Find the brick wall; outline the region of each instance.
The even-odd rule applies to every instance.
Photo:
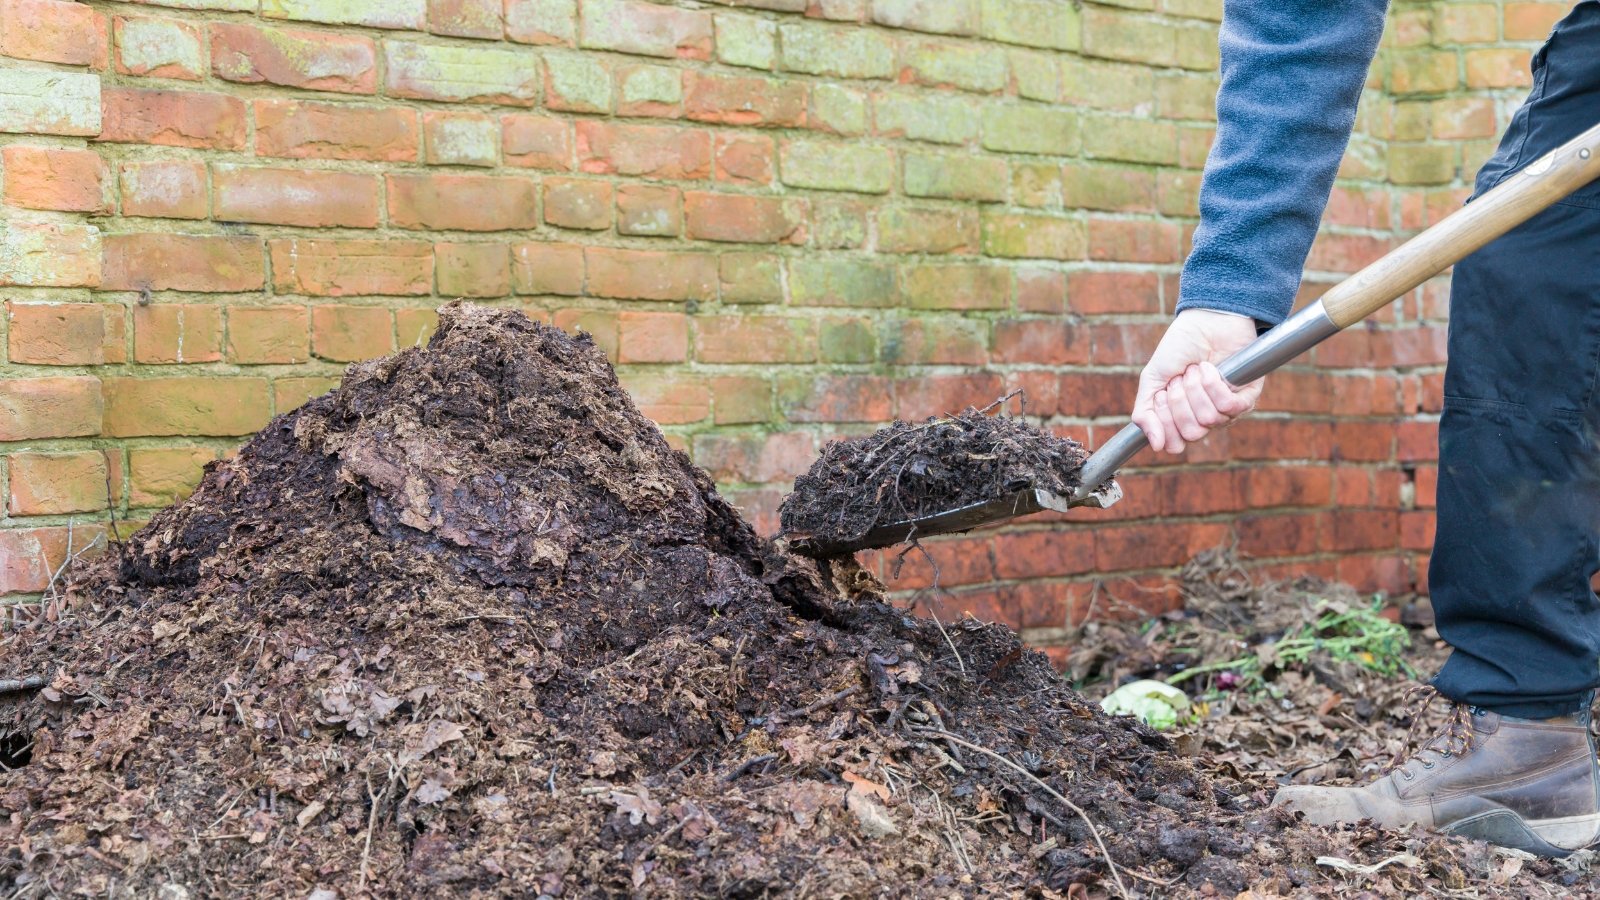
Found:
[[[1026,390],[1029,410],[1092,445],[1123,423],[1137,371],[1170,314],[1212,126],[1219,0],[1133,0],[1115,5],[1037,0],[738,0],[670,4],[628,0],[0,0],[0,353],[0,596],[36,597],[67,550],[102,535],[112,517],[133,525],[190,488],[200,470],[270,418],[333,386],[344,364],[425,340],[439,301],[467,296],[595,334],[642,405],[766,529],[787,482],[828,438]],[[1045,644],[1084,610],[1173,603],[1160,581],[1193,551],[1230,539],[1280,571],[1317,571],[1392,590],[1415,584],[1428,542],[1446,291],[1435,283],[1271,382],[1263,414],[1189,454],[1189,464],[1128,474],[1126,502],[1110,513],[1031,521],[1003,532],[929,543],[951,593],[942,608],[1008,620]],[[1526,60],[1564,3],[1399,3],[1308,279],[1313,294],[1454,208],[1528,81]],[[925,585],[931,567],[913,557],[897,585]]]

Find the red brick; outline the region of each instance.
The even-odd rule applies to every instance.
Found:
[[[1051,313],[1065,311],[1066,276],[1062,272],[1045,269],[1023,268],[1016,270],[1016,299],[1018,311],[1025,312]]]
[[[386,176],[390,224],[400,228],[438,230],[491,231],[530,229],[537,225],[534,181],[527,178],[480,175],[393,174]]]
[[[1016,627],[1017,615],[1013,594],[1009,585],[956,591],[923,592],[915,598],[916,613],[937,616],[943,622],[958,622],[970,618],[979,622],[1004,624],[1009,627]]]
[[[619,339],[616,313],[608,310],[580,309],[560,309],[553,315],[553,325],[572,334],[585,334],[590,336],[610,361],[615,362],[617,358]]]
[[[375,228],[378,224],[379,201],[377,176],[371,174],[292,168],[278,168],[214,164],[212,168],[214,199],[213,216],[220,221],[323,227]]]
[[[111,484],[106,453],[101,450],[57,453],[16,453],[9,456],[10,478],[9,514],[14,516],[51,515],[97,511],[107,508]]]
[[[995,564],[998,578],[1017,579],[1067,576],[1095,571],[1096,563],[1094,532],[1083,530],[1031,530],[1003,533],[995,537]]]
[[[136,305],[132,312],[134,336],[134,358],[136,362],[149,364],[216,362],[221,360],[222,328],[222,308],[216,305],[184,304],[161,304],[157,305]]]
[[[639,363],[672,363],[686,361],[688,352],[688,317],[680,313],[664,313],[621,311],[617,316],[618,338],[617,361],[622,364]]]
[[[715,177],[717,181],[733,184],[754,185],[770,185],[774,175],[774,141],[767,136],[736,135],[718,135],[716,142]]]
[[[1361,510],[1335,509],[1330,516],[1332,528],[1330,534],[1324,539],[1324,549],[1336,552],[1398,548],[1398,512],[1394,510]]]
[[[1295,513],[1281,515],[1241,517],[1234,522],[1235,533],[1238,537],[1240,552],[1259,558],[1267,557],[1308,555],[1316,552],[1319,548],[1321,534],[1328,517],[1328,513]]]
[[[624,374],[619,377],[624,387],[639,406],[642,413],[659,424],[667,425],[696,423],[705,420],[710,414],[711,393],[701,380],[651,374]]]
[[[417,118],[413,110],[395,107],[379,108],[295,100],[258,100],[253,103],[256,121],[255,144],[257,155],[278,157],[386,161],[414,161],[418,159],[419,142]]]
[[[698,180],[708,178],[711,170],[711,141],[709,132],[661,126],[628,125],[592,120],[580,120],[576,125],[576,148],[580,168],[585,172],[666,179]]]
[[[242,364],[283,364],[302,363],[309,359],[309,324],[306,307],[296,305],[259,307],[237,306],[229,309],[227,315],[227,357],[230,362]]]
[[[1091,340],[1091,361],[1100,365],[1132,365],[1143,366],[1150,358],[1166,329],[1166,323],[1130,323],[1114,325],[1089,325]]]
[[[582,294],[585,282],[584,248],[576,245],[549,243],[520,243],[512,246],[512,266],[513,288],[517,294],[551,294],[569,296]]]
[[[1298,507],[1327,505],[1332,499],[1332,473],[1327,467],[1289,466],[1253,466],[1241,470],[1244,499],[1251,507]]]
[[[1080,323],[1058,318],[1000,320],[995,323],[993,349],[994,357],[998,362],[1055,365],[1083,364],[1089,361],[1089,340],[1087,331]]]
[[[1564,2],[1509,2],[1504,5],[1504,38],[1509,41],[1523,41],[1544,40],[1551,32],[1555,24],[1570,12],[1571,4]]]
[[[688,236],[694,239],[725,242],[756,243],[804,243],[807,208],[804,200],[762,196],[717,194],[691,191],[684,194],[685,214]]]
[[[807,432],[780,432],[769,434],[744,435],[738,434],[714,434],[696,435],[693,444],[694,463],[706,469],[717,482],[757,483],[788,482],[807,470],[816,457],[815,439]]]
[[[204,76],[204,68],[200,28],[176,19],[119,16],[114,19],[114,41],[116,48],[116,70],[120,73],[146,77],[198,81]]]
[[[621,299],[656,300],[710,300],[716,297],[718,282],[718,267],[716,256],[702,253],[642,251],[596,247],[588,247],[583,251],[587,273],[587,293],[593,296]]]
[[[1476,49],[1464,53],[1467,87],[1471,89],[1525,87],[1532,83],[1529,63],[1530,51],[1523,49]]]
[[[93,151],[49,148],[24,145],[8,145],[3,150],[5,181],[4,200],[8,205],[37,209],[83,212],[100,212],[107,209],[104,185],[106,165]]]
[[[350,362],[385,355],[395,350],[391,312],[387,309],[378,307],[318,306],[312,309],[311,324],[312,352],[317,357],[338,362]]]
[[[9,360],[13,363],[44,365],[94,365],[125,362],[125,335],[123,307],[116,304],[79,303],[30,303],[6,301]]]
[[[204,219],[209,212],[206,166],[202,163],[178,160],[129,161],[122,164],[120,181],[122,214],[128,216],[192,219]]]
[[[188,435],[201,436],[236,436],[250,434],[264,426],[270,417],[271,405],[267,381],[263,378],[208,375],[195,377],[140,378],[136,377],[113,377],[105,379],[105,434],[114,437]]]
[[[1393,424],[1388,422],[1359,422],[1341,421],[1333,424],[1332,444],[1328,448],[1327,456],[1336,460],[1359,461],[1384,461],[1390,459],[1395,435]]]
[[[528,114],[511,114],[502,117],[502,146],[505,164],[511,166],[562,171],[570,171],[573,167],[572,124],[564,120]]]
[[[782,377],[778,383],[778,402],[781,413],[789,421],[798,423],[887,422],[892,414],[892,382],[885,377],[868,375],[800,375]]]
[[[341,240],[289,239],[274,239],[270,243],[274,292],[336,297],[362,295],[415,296],[431,294],[433,281],[433,259],[432,244],[420,241]]]
[[[737,315],[704,317],[696,320],[696,358],[703,362],[718,363],[795,363],[814,362],[817,358],[817,342],[815,324],[812,319],[772,316]]]
[[[588,179],[548,178],[543,182],[544,202],[544,219],[547,224],[570,229],[599,230],[609,229],[612,223],[613,187],[609,182]]]
[[[438,292],[443,297],[487,298],[508,296],[511,292],[510,257],[508,246],[498,243],[475,242],[471,243],[439,243],[434,246],[435,268]]]
[[[249,24],[215,22],[210,25],[212,69],[219,78],[244,83],[265,83],[313,90],[368,94],[376,92],[376,47],[370,38],[299,29],[268,28]]]
[[[502,4],[500,0],[427,0],[428,32],[436,34],[458,37],[498,40],[504,33]]]
[[[77,524],[69,528],[65,526],[27,529],[9,528],[0,531],[0,594],[18,592],[41,592],[47,588],[54,573],[60,569],[66,560],[93,546],[104,537],[104,527],[96,524]]]
[[[1151,523],[1132,525],[1122,525],[1099,528],[1094,531],[1094,570],[1100,572],[1161,568],[1179,565],[1188,560],[1194,551],[1202,548],[1192,547],[1197,526],[1181,523]]]
[[[1108,416],[1125,416],[1130,412],[1137,383],[1137,373],[1090,372],[1069,373],[1059,376],[1059,401],[1061,413],[1067,416],[1089,418]]]
[[[57,0],[0,0],[0,56],[70,65],[103,67],[107,56],[107,24],[104,14],[84,4]]]
[[[903,557],[896,551],[887,551],[879,554],[883,559],[883,575],[886,585],[895,591],[918,590],[937,586],[944,589],[977,584],[991,585],[996,579],[994,546],[988,534],[976,533],[953,538],[929,540],[919,545],[927,553],[915,552]]]
[[[1067,289],[1068,305],[1073,312],[1084,315],[1139,313],[1158,313],[1162,311],[1160,279],[1153,273],[1112,271],[1078,271],[1067,275]]]
[[[692,72],[686,75],[685,116],[692,120],[731,125],[793,128],[805,126],[808,101],[808,88],[804,83],[748,77],[731,77]]]
[[[895,415],[902,420],[915,422],[933,416],[958,413],[968,407],[985,407],[1003,395],[1000,376],[993,373],[977,372],[957,375],[932,375],[919,378],[901,379],[895,383]]]
[[[667,7],[637,0],[585,0],[579,34],[579,47],[669,58],[674,57],[704,60],[709,58],[712,44],[712,21],[709,12]]]
[[[682,197],[680,190],[675,187],[647,184],[622,184],[617,187],[617,229],[620,234],[663,237],[679,236],[683,228]]]
[[[265,274],[261,239],[256,237],[162,234],[108,234],[103,240],[104,263],[101,287],[105,290],[173,290],[199,292],[234,292],[260,290],[265,284]]]
[[[1091,260],[1160,263],[1178,262],[1181,258],[1181,230],[1175,223],[1161,221],[1128,220],[1093,217],[1088,220],[1088,255]]]
[[[246,110],[243,100],[221,94],[180,91],[105,88],[102,92],[102,129],[96,139],[102,141],[151,144],[198,148],[240,150],[246,146]]]
[[[100,433],[102,416],[102,395],[100,379],[89,376],[65,376],[44,378],[11,377],[0,380],[0,442],[6,442],[52,438],[90,436]]]

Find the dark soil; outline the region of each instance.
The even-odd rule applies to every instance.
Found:
[[[1411,837],[1301,828],[1264,809],[1271,784],[1206,759],[1181,756],[1166,737],[1100,713],[1005,628],[961,621],[947,631],[885,604],[881,585],[847,559],[824,564],[787,556],[757,536],[631,404],[595,345],[506,312],[450,307],[429,346],[353,367],[339,390],[273,422],[231,459],[214,465],[190,499],[161,513],[122,550],[74,577],[68,598],[0,644],[0,675],[45,673],[46,689],[0,696],[0,735],[16,768],[0,772],[0,895],[189,896],[1101,896],[1114,890],[1147,897],[1347,893],[1352,886],[1413,895],[1462,872],[1460,845]],[[1421,859],[1372,876],[1325,874],[1318,855],[1372,864],[1406,849]]]
[[[1056,436],[1015,416],[991,415],[970,407],[960,414],[931,418],[917,425],[900,421],[864,437],[829,442],[808,472],[800,477],[779,510],[783,536],[797,546],[826,547],[854,542],[878,525],[896,523],[992,499],[1029,486],[1067,495],[1080,483],[1080,471],[1087,454],[1078,442]]]

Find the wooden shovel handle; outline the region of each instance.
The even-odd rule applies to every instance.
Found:
[[[1321,299],[1328,316],[1341,329],[1350,326],[1600,176],[1600,123],[1539,159],[1505,181],[1327,292]]]

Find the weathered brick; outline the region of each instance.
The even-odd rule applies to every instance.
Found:
[[[902,267],[901,282],[907,305],[917,309],[1004,309],[1010,304],[1010,275],[1007,269],[994,266],[964,265],[915,265]]]
[[[386,176],[389,222],[396,227],[410,229],[493,231],[533,228],[537,223],[534,181],[526,178],[480,175],[393,174]]]
[[[1039,215],[997,212],[985,213],[982,217],[983,246],[985,254],[998,257],[1021,258],[1037,258],[1071,260],[1084,258],[1087,251],[1087,234],[1082,220]]]
[[[691,191],[684,194],[686,233],[691,238],[701,240],[749,243],[804,243],[807,207],[803,200],[761,196],[724,194]]]
[[[503,9],[506,38],[515,42],[539,45],[573,45],[576,40],[577,18],[577,0],[505,0]]]
[[[788,71],[850,79],[889,79],[895,75],[895,55],[893,41],[887,35],[858,28],[837,27],[811,23],[793,22],[780,25],[781,68]]]
[[[409,109],[389,107],[372,107],[293,100],[258,100],[254,102],[256,152],[258,156],[381,161],[414,161],[418,159],[419,135],[416,112]]]
[[[885,307],[897,305],[899,299],[893,269],[889,266],[875,261],[845,258],[811,257],[794,257],[787,260],[789,288],[792,302],[799,306]]]
[[[1220,51],[1218,30],[1216,26],[1197,23],[1177,26],[1174,32],[1176,47],[1176,64],[1183,68],[1208,73],[1216,72],[1220,64]]]
[[[479,47],[457,47],[386,40],[383,47],[385,70],[385,92],[393,96],[414,99],[533,106],[540,97],[542,84],[538,59],[527,52]]]
[[[576,124],[576,143],[579,168],[586,172],[667,179],[703,179],[709,175],[711,166],[711,136],[707,131],[658,126],[628,125],[583,119]]]
[[[584,0],[579,33],[579,46],[586,48],[652,56],[709,59],[712,43],[712,22],[710,14],[704,11],[672,8],[635,0]]]
[[[1522,49],[1477,49],[1464,52],[1466,85],[1470,89],[1521,87],[1529,86],[1532,81],[1529,65],[1529,51]]]
[[[783,127],[801,127],[805,125],[808,102],[807,85],[799,82],[747,77],[729,77],[692,72],[685,74],[686,91],[685,116],[693,120],[732,125]]]
[[[357,25],[383,29],[424,30],[427,20],[427,0],[260,0],[260,14],[264,17],[333,24]]]
[[[724,253],[719,259],[720,298],[726,303],[781,303],[783,299],[780,258],[774,254],[754,252]]]
[[[981,0],[981,32],[984,37],[1003,42],[1057,50],[1077,50],[1081,41],[1081,14],[1078,7],[1045,0]]]
[[[196,92],[115,88],[105,90],[102,99],[103,113],[97,139],[103,141],[233,150],[244,149],[247,140],[246,109],[243,101],[223,94]]]
[[[778,378],[776,391],[778,406],[787,421],[799,423],[822,422],[885,422],[893,415],[893,382],[886,377],[866,375],[783,375]]]
[[[858,135],[866,132],[868,103],[866,93],[847,87],[829,83],[819,83],[812,86],[808,124],[812,129],[838,135]]]
[[[618,379],[645,416],[660,424],[667,425],[696,423],[705,420],[711,413],[711,395],[706,385],[701,380],[653,374],[625,373]]]
[[[59,0],[0,0],[0,56],[62,64],[99,67],[105,62],[107,46],[107,26],[104,14],[84,4]]]
[[[434,246],[435,272],[438,293],[444,297],[490,298],[507,296],[511,294],[510,255],[508,246],[500,243],[475,242],[471,243],[439,243]]]
[[[1397,51],[1391,56],[1389,70],[1389,91],[1398,94],[1440,93],[1452,90],[1457,86],[1458,59],[1455,51],[1416,50],[1412,51]]]
[[[246,83],[265,83],[323,91],[369,94],[376,92],[376,47],[369,38],[331,34],[323,31],[261,27],[247,24],[218,22],[210,24],[212,70],[219,78]]]
[[[1017,97],[1024,99],[1043,101],[1049,103],[1060,102],[1062,82],[1060,62],[1050,53],[1021,50],[1012,50],[1007,53]]]
[[[100,232],[95,226],[70,222],[34,221],[15,216],[0,220],[0,285],[48,287],[93,287],[100,283],[102,274]]]
[[[274,292],[334,297],[368,295],[411,296],[430,294],[433,282],[433,245],[422,241],[332,240],[288,238],[269,241]]]
[[[550,110],[593,113],[611,113],[613,106],[613,90],[610,70],[599,60],[587,55],[557,53],[544,56],[546,75],[544,94],[545,106]]]
[[[700,361],[715,363],[801,363],[815,361],[817,354],[815,323],[812,319],[744,314],[732,316],[710,316],[696,319],[695,355]]]
[[[1162,221],[1114,219],[1101,217],[1090,217],[1088,224],[1088,257],[1093,260],[1126,262],[1169,263],[1181,260],[1181,227],[1175,223]]]
[[[106,236],[103,241],[104,259],[101,287],[107,290],[176,290],[196,292],[235,292],[261,289],[265,281],[260,238],[169,234],[121,234]]]
[[[618,299],[658,300],[710,300],[716,297],[718,283],[717,258],[709,254],[685,252],[665,252],[589,247],[583,251],[587,273],[587,293],[594,296]]]
[[[513,287],[517,294],[549,294],[569,296],[582,294],[586,275],[583,248],[576,245],[549,243],[520,243],[512,246],[512,265]]]
[[[617,186],[617,229],[620,234],[661,237],[678,236],[683,230],[682,193],[675,187],[645,184],[625,184]]]
[[[550,170],[569,171],[573,168],[572,125],[560,119],[524,114],[512,114],[501,117],[504,159],[506,165]]]
[[[715,48],[718,61],[730,65],[767,70],[775,66],[777,58],[777,26],[771,21],[747,15],[726,13],[713,14],[715,33]]]
[[[903,155],[904,191],[908,196],[997,202],[1005,199],[1007,175],[1005,162],[973,155],[924,153],[912,151]]]
[[[12,377],[0,380],[0,442],[6,442],[95,435],[100,433],[102,421],[102,393],[100,379],[90,376],[66,376],[45,378]]]
[[[7,66],[0,69],[0,132],[94,136],[102,132],[102,100],[100,79],[97,75]]]
[[[784,184],[795,187],[865,193],[886,193],[893,187],[894,167],[893,153],[887,148],[828,142],[791,140],[782,142],[779,175]]]
[[[1062,171],[1062,202],[1069,208],[1135,212],[1151,212],[1154,208],[1156,190],[1155,179],[1151,170],[1138,168],[1083,163],[1067,165]]]
[[[895,384],[895,416],[908,421],[918,421],[931,416],[954,414],[969,406],[983,407],[1002,395],[1002,383],[998,374],[983,372],[972,372],[958,375],[931,375],[900,379]]]
[[[199,162],[155,160],[123,163],[120,175],[122,215],[167,218],[204,219],[209,211],[206,166]]]
[[[932,33],[970,36],[978,33],[979,19],[979,0],[871,0],[868,13],[872,22],[890,27]]]
[[[609,182],[589,179],[549,178],[543,182],[544,221],[549,224],[565,228],[589,230],[604,230],[610,228],[612,220],[613,188]]]
[[[552,318],[552,325],[574,335],[588,335],[609,360],[616,362],[618,348],[617,315],[614,311],[577,308],[556,310]]]
[[[618,338],[617,361],[622,364],[673,363],[686,361],[688,354],[688,317],[681,313],[668,313],[621,311],[617,316]]]
[[[432,165],[469,165],[491,167],[498,164],[500,147],[502,143],[499,119],[481,114],[428,111],[423,114],[423,129],[425,144],[424,160]]]
[[[1074,111],[1032,106],[995,105],[987,105],[983,110],[982,143],[985,148],[1005,152],[1064,156],[1077,153],[1080,141],[1078,116]]]
[[[775,146],[772,138],[758,135],[735,134],[731,135],[718,135],[716,141],[714,179],[720,182],[747,185],[767,185],[773,181],[775,162]]]
[[[1391,181],[1396,184],[1442,184],[1450,182],[1456,177],[1458,148],[1451,144],[1391,144],[1388,149],[1387,165]]]
[[[112,437],[160,436],[233,436],[250,434],[264,426],[270,417],[271,403],[267,382],[265,378],[213,376],[163,378],[115,377],[105,378],[103,388],[105,400],[104,433]]]
[[[820,198],[813,201],[812,245],[818,249],[847,249],[864,247],[866,242],[869,204],[853,199],[834,199]]]
[[[1066,278],[1062,272],[1045,268],[1018,268],[1016,272],[1016,299],[1018,311],[1048,313],[1057,313],[1065,311]]]
[[[134,336],[134,361],[148,364],[214,362],[221,360],[222,330],[222,311],[220,306],[206,304],[161,304],[157,305],[136,305],[132,312]]]
[[[1500,38],[1500,9],[1497,4],[1455,2],[1434,7],[1433,37],[1436,43],[1492,43]]]
[[[1178,162],[1178,131],[1172,124],[1131,118],[1090,115],[1082,123],[1083,154],[1089,157],[1130,162],[1172,165]]]
[[[1011,165],[1011,196],[1013,204],[1034,208],[1060,209],[1063,205],[1062,168],[1056,163],[1016,162]]]
[[[213,216],[221,221],[324,227],[374,228],[379,223],[378,177],[369,174],[290,168],[243,166],[219,163],[212,166],[214,199]]]
[[[878,135],[886,137],[896,137],[947,144],[964,144],[976,138],[979,131],[979,108],[976,102],[965,98],[939,94],[894,92],[876,95],[873,102]]]
[[[428,0],[427,9],[428,32],[457,37],[499,40],[504,33],[502,0]]]
[[[309,341],[309,321],[306,308],[298,305],[257,307],[239,306],[230,308],[227,313],[227,332],[226,353],[228,361],[240,364],[288,364],[305,362],[310,358]]]
[[[139,508],[165,507],[188,496],[199,483],[205,465],[217,458],[216,452],[208,448],[198,447],[174,447],[170,448],[137,448],[129,450],[130,505]]]
[[[1087,56],[1160,66],[1172,66],[1178,63],[1177,29],[1162,20],[1130,14],[1092,5],[1084,10],[1082,24],[1082,51]]]
[[[11,363],[43,365],[95,365],[126,361],[123,307],[116,304],[79,303],[35,303],[6,301],[8,352]]]
[[[1217,76],[1211,73],[1184,73],[1159,76],[1156,81],[1156,101],[1157,113],[1162,118],[1216,121],[1216,96],[1219,86]]]
[[[877,216],[878,232],[878,250],[894,253],[921,253],[934,254],[975,252],[979,242],[978,215],[972,209],[926,208],[891,206],[883,209]]]
[[[1522,41],[1543,40],[1550,34],[1555,24],[1570,12],[1572,5],[1564,2],[1506,2],[1504,6],[1504,38],[1509,41]]]
[[[618,68],[616,73],[617,115],[666,118],[677,118],[682,115],[684,96],[684,73],[675,67],[659,65],[637,65]]]
[[[933,87],[952,87],[972,92],[993,93],[1005,90],[1009,77],[1007,57],[987,47],[938,41],[910,41],[903,45],[903,62],[902,79]]]
[[[115,20],[114,35],[117,71],[124,74],[185,80],[199,80],[204,72],[203,52],[198,28],[175,19],[119,16]]]
[[[397,344],[399,348],[421,347],[429,343],[439,324],[439,316],[436,308],[404,308],[394,310],[395,328],[398,339]]]
[[[111,485],[106,453],[101,450],[52,453],[16,453],[9,456],[10,481],[9,512],[12,516],[53,515],[96,511],[107,507]]]
[[[100,212],[107,209],[105,164],[97,153],[86,150],[61,149],[17,144],[3,147],[4,199],[8,205],[36,209],[82,212]]]
[[[395,350],[391,310],[379,307],[339,306],[324,305],[313,307],[311,318],[311,352],[317,357],[337,362],[349,362],[385,355]]]
[[[714,422],[720,425],[770,422],[773,418],[773,386],[769,378],[747,375],[714,377],[710,379]]]

